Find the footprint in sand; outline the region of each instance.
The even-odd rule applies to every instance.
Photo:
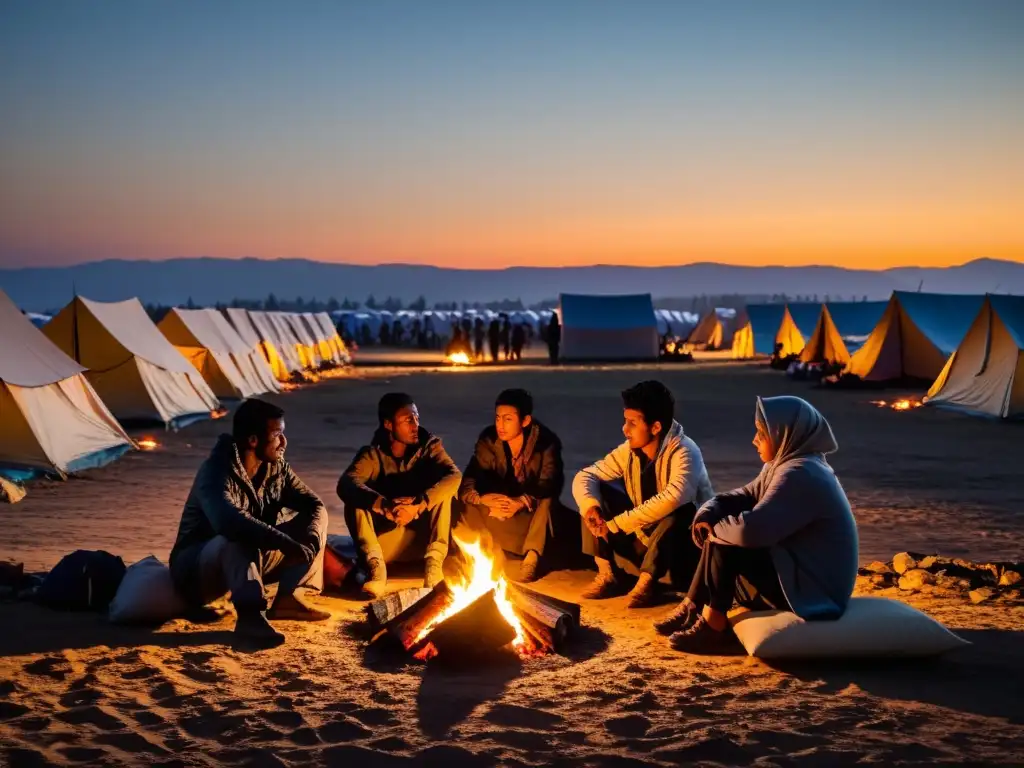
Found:
[[[659,760],[676,765],[700,762],[713,762],[717,764],[738,765],[749,765],[759,756],[759,751],[745,748],[725,736],[715,736],[709,738],[699,739],[685,747],[677,749],[668,749],[655,752],[654,757]]]
[[[93,763],[100,760],[106,754],[103,750],[99,749],[83,747],[70,746],[61,748],[58,751],[69,760],[76,762],[84,762]]]
[[[305,720],[301,713],[291,710],[283,710],[267,712],[264,716],[266,720],[275,725],[291,729],[295,729],[305,724]]]
[[[140,726],[149,727],[165,724],[166,720],[158,714],[149,710],[143,709],[132,713],[132,716]]]
[[[0,721],[12,719],[19,717],[29,712],[29,708],[13,702],[0,701]]]
[[[145,665],[122,673],[122,679],[132,680],[147,679],[160,674],[160,672],[156,667]]]
[[[384,752],[404,752],[410,747],[409,743],[404,739],[397,737],[390,736],[370,742],[369,746],[374,749]]]
[[[392,755],[355,745],[332,746],[321,751],[320,759],[323,764],[331,766],[344,766],[348,765],[357,766],[373,766],[373,768],[391,768],[410,765],[408,758]],[[430,763],[423,761],[420,765],[444,765],[447,763]],[[461,762],[453,765],[463,765]]]
[[[215,658],[216,654],[209,652],[201,651],[199,652],[186,652],[182,654],[183,664],[181,671],[187,677],[198,682],[207,683],[215,683],[221,681],[224,677],[220,670],[210,664],[211,660]]]
[[[56,680],[63,680],[69,674],[70,668],[66,659],[60,655],[53,657],[44,657],[36,661],[27,664],[23,667],[24,671],[32,675],[49,677]]]
[[[612,718],[604,722],[605,728],[613,735],[624,738],[639,738],[644,736],[650,729],[651,725],[651,721],[647,718],[641,715],[628,715],[628,716]]]
[[[317,733],[313,728],[307,727],[303,727],[295,730],[288,735],[289,740],[296,744],[303,746],[311,746],[321,743]]]
[[[425,766],[443,766],[447,765],[460,766],[460,768],[489,768],[495,764],[495,760],[489,755],[474,753],[462,748],[450,745],[436,745],[427,748],[416,754],[414,761]]]
[[[491,707],[484,717],[489,722],[502,726],[540,730],[549,730],[561,727],[564,723],[564,719],[560,715],[543,711],[539,709],[530,709],[513,705],[498,704]]]
[[[353,711],[348,714],[367,726],[385,726],[394,724],[397,720],[390,711],[382,708],[366,708]]]
[[[127,753],[135,755],[147,754],[160,755],[167,754],[167,750],[162,747],[151,743],[140,734],[129,732],[122,733],[114,733],[102,734],[93,739],[98,743],[107,744]]]
[[[644,693],[635,700],[624,705],[623,709],[627,711],[638,712],[646,712],[659,711],[661,707],[656,696],[649,691]]]
[[[344,719],[338,719],[324,724],[317,729],[320,739],[326,743],[333,744],[359,740],[371,736],[372,732],[360,724]]]
[[[92,725],[104,731],[114,731],[123,729],[125,725],[121,720],[97,706],[93,705],[72,708],[55,716],[66,723],[73,725]]]
[[[85,705],[94,704],[104,697],[102,692],[90,686],[78,687],[73,686],[71,690],[61,696],[60,701],[61,706],[68,708]]]

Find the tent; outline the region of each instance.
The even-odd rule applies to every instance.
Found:
[[[732,357],[742,359],[748,359],[760,355],[773,355],[777,334],[781,325],[786,305],[778,303],[776,304],[748,304],[743,314],[737,322],[738,328],[734,334],[732,344]]]
[[[157,329],[138,299],[107,303],[76,297],[42,329],[46,336],[68,355],[88,369],[86,377],[118,420],[160,421],[169,426],[180,426],[206,416],[219,407],[219,401],[198,372]]]
[[[265,391],[261,384],[241,370],[232,355],[232,347],[214,318],[220,315],[214,310],[172,308],[157,325],[163,334],[192,364],[201,374],[216,396],[221,399],[244,399]]]
[[[869,382],[916,381],[934,382],[950,356],[961,342],[980,310],[984,299],[982,295],[965,295],[895,292],[890,299],[882,316],[863,345],[853,355],[843,372]]]
[[[317,353],[315,343],[296,315],[289,312],[268,312],[267,315],[276,326],[280,337],[286,345],[290,345],[300,362],[302,370],[315,370],[319,365],[319,357]]]
[[[799,355],[802,362],[830,362],[844,365],[849,362],[852,354],[864,344],[886,309],[886,302],[831,302],[821,306],[820,313],[813,332],[805,341],[805,346]]]
[[[0,474],[15,480],[23,480],[40,473],[54,472],[61,474],[104,465],[131,448],[133,443],[83,375],[84,369],[60,350],[0,290]]]
[[[278,325],[271,317],[269,313],[261,311],[251,311],[247,314],[261,340],[263,353],[274,374],[278,381],[289,381],[295,373],[301,373],[302,365],[298,357],[293,343],[282,338],[278,329]],[[235,323],[237,329],[240,321]],[[238,319],[233,314],[233,320]],[[228,310],[230,314],[235,310]]]
[[[344,342],[341,338],[336,327],[329,314],[325,312],[320,312],[312,315],[314,321],[318,323],[332,351],[332,358],[335,363],[339,365],[345,365],[351,363],[351,358]]]
[[[262,394],[268,392],[279,392],[280,388],[269,367],[259,351],[243,339],[223,314],[213,309],[206,310],[210,315],[213,323],[231,351],[232,358],[241,372],[254,387],[255,394]]]
[[[279,392],[280,388],[275,374],[269,362],[270,356],[265,354],[264,344],[252,320],[248,311],[243,308],[230,308],[225,310],[226,316],[218,314],[223,322],[235,335],[240,345],[240,352],[234,356],[240,368],[244,366],[240,359],[241,349],[245,349],[246,364],[266,392]]]
[[[984,300],[980,311],[956,350],[951,356],[925,398],[926,404],[951,408],[973,414],[1004,418],[1024,418],[1024,296],[988,295]]]
[[[822,305],[818,303],[786,303],[782,318],[776,334],[775,344],[781,344],[780,357],[788,357],[802,352],[806,342],[811,336],[817,324]]]
[[[700,320],[686,338],[686,344],[689,348],[702,350],[709,349],[717,349],[721,347],[724,339],[724,327],[716,310],[711,308]]]
[[[609,296],[562,294],[560,298],[560,313],[562,329],[560,358],[564,360],[654,360],[658,358],[659,346],[656,319],[650,294]]]

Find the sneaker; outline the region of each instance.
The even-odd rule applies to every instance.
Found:
[[[687,630],[674,633],[668,640],[672,648],[680,652],[703,655],[714,655],[725,649],[727,645],[728,636],[726,631],[718,631],[712,628],[701,615]]]
[[[536,551],[530,550],[526,555],[520,564],[519,579],[520,582],[527,583],[536,580],[539,561],[539,556]]]
[[[385,594],[387,583],[387,574],[385,565],[382,559],[374,557],[369,559],[367,563],[367,578],[362,587],[362,592],[372,598],[377,599],[381,597]]]
[[[646,607],[652,604],[656,595],[656,584],[650,573],[641,573],[633,589],[628,593],[627,600],[627,608],[639,608]]]
[[[428,558],[426,561],[424,586],[428,588],[433,588],[439,583],[445,580],[442,564],[442,561],[436,558]]]
[[[260,611],[246,611],[238,614],[234,631],[235,637],[264,648],[279,646],[285,641],[285,636],[273,628]]]
[[[279,596],[266,614],[267,620],[281,620],[314,622],[327,620],[332,615],[328,612],[312,607],[293,594],[289,596]]]
[[[683,600],[672,612],[662,619],[654,622],[654,628],[660,634],[666,636],[689,629],[700,614],[693,603]]]

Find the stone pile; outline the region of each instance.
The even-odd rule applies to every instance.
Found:
[[[877,561],[859,569],[858,587],[863,590],[878,590],[895,589],[907,593],[933,594],[937,596],[959,596],[977,604],[995,601],[1006,602],[1024,602],[1024,562],[1005,562],[975,563],[957,558],[901,552],[888,562]]]

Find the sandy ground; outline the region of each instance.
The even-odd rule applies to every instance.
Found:
[[[24,604],[0,604],[0,764],[290,765],[523,765],[618,766],[698,763],[784,765],[1023,763],[1024,759],[1024,608],[917,597],[909,600],[975,644],[932,662],[799,664],[779,668],[739,655],[708,659],[676,655],[649,627],[669,606],[626,612],[622,599],[584,604],[584,631],[567,655],[522,662],[509,658],[468,670],[409,663],[369,653],[359,633],[360,602],[320,598],[333,620],[317,626],[281,624],[290,641],[279,649],[251,654],[232,649],[230,616],[204,625],[178,620],[156,630],[115,628],[92,614],[59,614]],[[863,563],[906,550],[985,559],[1021,559],[1020,428],[921,409],[901,414],[867,404],[871,394],[817,391],[756,367],[706,364],[643,369],[611,366],[557,370],[535,367],[419,373],[408,369],[375,368],[280,396],[287,413],[290,461],[332,509],[331,532],[344,532],[334,487],[339,473],[375,426],[375,401],[386,390],[403,389],[416,395],[426,426],[440,434],[457,462],[465,463],[498,389],[519,384],[534,391],[538,416],[561,434],[570,473],[620,440],[619,389],[654,375],[674,388],[681,422],[702,447],[715,487],[723,490],[750,479],[759,466],[751,444],[754,396],[798,391],[829,417],[842,448],[832,461],[857,510]],[[192,474],[225,424],[214,422],[156,436],[163,446],[65,483],[35,484],[22,504],[1,509],[0,557],[44,569],[75,548],[103,548],[131,562],[152,553],[166,560]],[[538,588],[571,599],[589,576],[583,571],[548,574]]]

